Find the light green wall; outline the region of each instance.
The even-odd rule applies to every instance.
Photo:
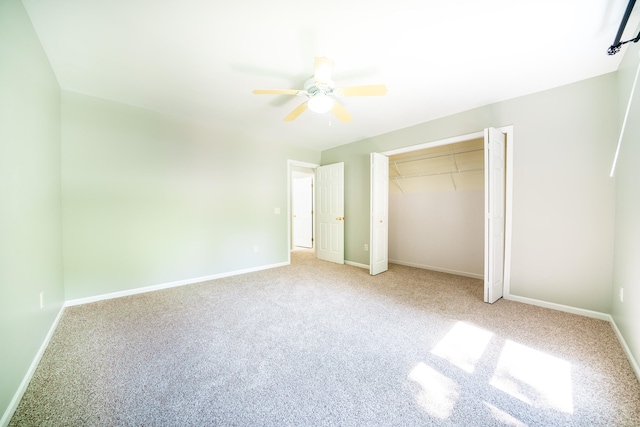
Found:
[[[121,104],[79,94],[62,91],[62,161],[65,289],[68,300],[197,278],[284,262],[288,260],[287,229],[287,159],[313,163],[319,163],[320,152],[284,146],[276,141],[263,140],[253,141],[242,135],[230,134],[213,124],[204,125]],[[281,208],[277,216],[274,208]]]
[[[615,176],[617,194],[616,201],[616,212],[614,278],[612,293],[613,304],[611,314],[636,361],[640,361],[640,166],[640,86],[636,91],[632,102],[621,148]],[[618,74],[619,80],[619,99],[620,111],[619,130],[627,106],[635,74],[640,62],[640,44],[627,44],[627,51]],[[619,301],[619,290],[624,287],[624,302]]]
[[[58,84],[22,4],[16,0],[1,0],[0,5],[0,282],[0,418],[9,416],[8,407],[62,306],[64,298],[61,241],[60,162],[60,92]],[[45,306],[40,309],[39,292],[44,292]]]
[[[615,193],[614,182],[607,176],[611,158],[615,149],[618,111],[616,92],[616,74],[612,73],[577,83],[475,109],[325,151],[322,155],[322,165],[345,161],[345,258],[353,262],[368,264],[368,252],[363,251],[363,244],[369,241],[369,152],[379,152],[481,131],[484,127],[514,125],[513,228],[511,274],[511,294],[606,313],[611,307],[611,294]]]

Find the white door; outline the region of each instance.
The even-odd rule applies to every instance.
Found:
[[[370,181],[371,185],[370,200],[371,209],[370,226],[370,274],[375,275],[384,272],[388,270],[388,217],[389,161],[388,157],[377,153],[371,153],[371,176]]]
[[[312,240],[313,234],[312,230],[313,216],[313,180],[312,176],[293,178],[293,236],[294,246],[312,248]]]
[[[316,219],[317,223],[316,232],[316,255],[318,259],[344,264],[344,164],[343,162],[316,168]]]
[[[484,302],[493,303],[503,296],[504,270],[505,237],[504,233],[505,227],[505,135],[496,129],[489,128],[485,130],[485,246],[484,285]]]

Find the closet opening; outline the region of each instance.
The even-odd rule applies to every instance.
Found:
[[[484,301],[490,303],[509,295],[511,236],[513,141],[513,126],[507,126],[500,129],[488,128],[481,132],[371,155],[371,175],[370,274],[378,274],[387,270],[387,262],[484,279]]]

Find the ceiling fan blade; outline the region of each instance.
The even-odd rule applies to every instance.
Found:
[[[324,57],[315,57],[314,77],[314,81],[326,83],[331,81],[332,74],[334,62],[328,58]]]
[[[386,94],[387,90],[385,85],[367,85],[363,86],[352,86],[334,89],[334,94],[338,96],[381,96]]]
[[[301,91],[297,90],[282,90],[276,89],[270,90],[272,89],[257,89],[252,92],[255,94],[277,94],[292,95],[296,95]]]
[[[341,105],[337,102],[334,102],[333,109],[332,107],[332,112],[341,122],[346,123],[352,120],[352,117],[350,113]]]
[[[305,102],[300,105],[296,108],[288,115],[284,118],[284,121],[291,121],[295,120],[298,116],[308,109],[306,100]]]

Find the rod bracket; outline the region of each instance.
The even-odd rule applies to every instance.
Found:
[[[622,42],[620,42],[614,45],[612,45],[608,48],[607,53],[609,55],[614,55],[618,53],[621,49],[623,45],[631,42],[636,43],[640,40],[640,32],[635,38]]]

